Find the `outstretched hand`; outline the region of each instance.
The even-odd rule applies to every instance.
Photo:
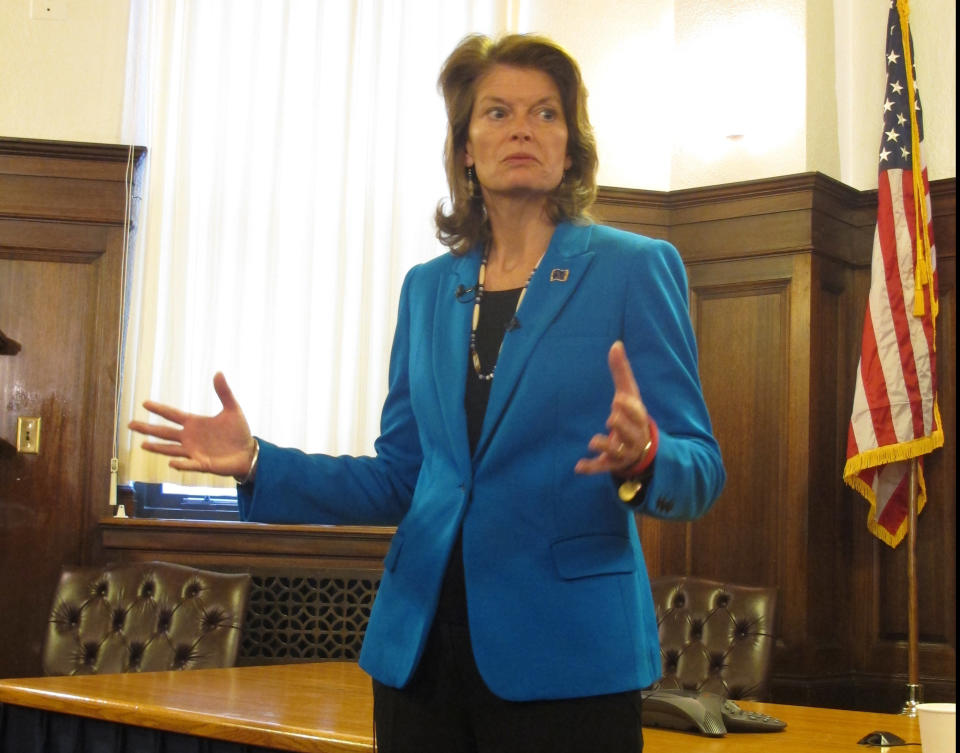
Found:
[[[595,434],[589,442],[588,447],[595,456],[577,461],[574,471],[581,474],[616,473],[625,471],[635,465],[643,455],[644,449],[651,438],[650,420],[643,402],[622,342],[618,341],[611,346],[608,355],[608,362],[615,389],[610,414],[606,422],[607,434]]]
[[[213,380],[214,388],[222,406],[221,412],[213,416],[203,416],[184,412],[178,409],[151,401],[144,402],[143,406],[149,412],[178,425],[178,427],[133,421],[128,425],[132,431],[164,441],[144,441],[141,446],[147,451],[172,457],[169,466],[180,471],[202,471],[224,476],[244,477],[249,470],[254,456],[255,442],[241,408],[235,399],[222,373],[218,371]]]

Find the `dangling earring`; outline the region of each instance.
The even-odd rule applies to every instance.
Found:
[[[467,166],[465,170],[468,188],[468,192],[471,199],[475,199],[481,196],[477,182],[475,168],[472,166]]]

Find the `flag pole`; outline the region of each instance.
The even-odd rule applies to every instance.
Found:
[[[907,699],[901,711],[902,714],[913,717],[917,716],[917,707],[923,700],[923,689],[919,682],[919,650],[917,560],[916,544],[917,536],[917,495],[918,457],[910,459],[908,479],[909,488],[908,499],[907,565],[908,585],[908,666]]]

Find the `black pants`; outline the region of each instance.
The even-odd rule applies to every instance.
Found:
[[[421,662],[408,687],[398,690],[374,681],[374,713],[378,753],[641,753],[643,746],[639,691],[565,700],[518,702],[506,701],[494,695],[484,683],[475,665],[467,626],[435,623]]]

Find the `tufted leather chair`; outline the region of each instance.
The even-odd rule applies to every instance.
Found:
[[[63,568],[54,597],[42,649],[43,672],[48,675],[69,675],[227,667],[235,664],[249,592],[250,575],[213,572],[171,563],[147,562],[104,567]]]
[[[663,677],[652,687],[705,691],[733,699],[766,700],[773,647],[777,588],[743,586],[684,576],[662,576],[650,579],[660,637]]]

